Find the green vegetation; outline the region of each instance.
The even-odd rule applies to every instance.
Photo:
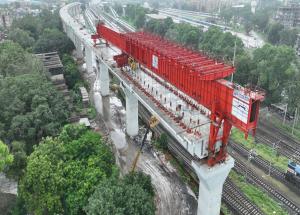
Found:
[[[0,43],[0,80],[3,78],[8,77],[12,77],[25,74],[32,73],[39,73],[43,72],[43,68],[41,62],[34,57],[23,49],[19,44],[11,42],[12,41],[5,41],[7,42]]]
[[[9,37],[12,40],[19,43],[22,47],[30,49],[36,53],[58,51],[61,55],[65,53],[70,53],[74,47],[72,43],[68,37],[62,32],[62,28],[59,16],[57,10],[53,13],[48,10],[44,10],[37,16],[27,15],[20,19],[14,20],[14,21],[10,30]]]
[[[164,133],[162,134],[156,139],[155,143],[158,148],[163,150],[167,150],[168,148],[168,136]]]
[[[17,28],[15,28],[10,31],[8,35],[8,39],[9,39],[21,45],[24,49],[28,48],[33,47],[34,43],[35,43],[35,39],[32,37],[30,35],[27,31]]]
[[[224,215],[232,215],[232,214],[226,206],[227,205],[223,204],[221,206],[221,211],[222,211]]]
[[[57,135],[61,127],[66,121],[69,115],[68,106],[61,94],[57,92],[53,85],[48,81],[44,75],[40,74],[27,74],[23,75],[20,75],[16,77],[11,77],[3,79],[0,79],[0,95],[1,99],[0,108],[1,109],[0,116],[0,139],[4,140],[9,143],[15,140],[20,141],[24,141],[26,144],[26,151],[30,153],[34,144],[38,143],[42,137],[49,136],[53,136]]]
[[[72,89],[76,86],[78,89],[78,85],[82,85],[82,82],[79,70],[78,71],[78,66],[72,56],[68,54],[64,54],[66,55],[63,55],[62,62],[64,66],[64,76],[66,80],[66,83],[70,89]]]
[[[88,215],[108,215],[112,214],[129,215],[135,214],[136,215],[140,214],[147,215],[155,215],[155,207],[153,199],[154,197],[154,191],[151,182],[150,176],[146,176],[141,173],[131,173],[127,175],[122,179],[118,181],[112,180],[105,180],[99,184],[94,193],[89,199],[89,203],[85,210]]]
[[[10,154],[8,149],[7,145],[5,145],[1,140],[0,143],[0,171],[1,173],[4,169],[4,168],[13,163],[14,158],[13,155]]]
[[[292,125],[289,123],[283,124],[282,120],[280,120],[276,117],[272,117],[271,115],[271,117],[268,121],[268,123],[272,124],[278,128],[286,132],[294,138],[300,141],[300,124],[298,123],[296,123],[293,134],[292,133]]]
[[[255,149],[258,155],[259,155],[264,159],[270,162],[275,166],[285,172],[287,168],[288,160],[288,158],[280,155],[273,150],[272,147],[259,143],[255,143],[255,141],[253,137],[249,135],[248,140],[244,140],[244,134],[236,129],[232,129],[231,139],[235,142],[244,146],[248,149]]]
[[[67,53],[71,52],[72,49],[73,51],[73,44],[65,34],[57,29],[45,29],[42,33],[39,38],[36,42],[33,48],[34,52],[36,53],[40,53],[57,51],[61,54],[62,53]]]
[[[149,13],[149,10],[137,4],[128,4],[125,11],[126,15],[126,17],[129,21],[129,22],[134,24],[134,26],[138,28],[142,28],[144,26],[146,19],[146,13]],[[121,12],[118,5],[116,8],[119,13]]]
[[[28,163],[25,174],[20,183],[20,193],[26,204],[27,210],[36,214],[43,214],[44,211],[48,211],[49,214],[81,214],[83,208],[87,203],[88,198],[93,192],[97,183],[104,179],[113,175],[116,168],[113,154],[106,144],[102,141],[100,135],[88,130],[82,126],[66,125],[57,139],[49,137],[45,139],[35,148],[33,153],[28,158]]]
[[[119,171],[115,164],[114,156],[110,148],[102,139],[100,135],[82,126],[76,125],[65,125],[71,113],[63,97],[48,80],[41,64],[30,52],[45,52],[58,51],[63,58],[64,70],[63,72],[77,108],[80,100],[79,87],[86,85],[81,79],[76,61],[69,54],[73,47],[66,35],[62,33],[58,14],[47,11],[43,11],[38,17],[27,16],[14,22],[9,36],[12,41],[0,43],[0,139],[4,140],[11,150],[10,154],[7,146],[0,141],[0,171],[4,170],[7,176],[15,178],[19,181],[18,198],[11,214],[20,215],[31,213],[39,215],[46,214],[109,214],[113,212],[105,210],[114,207],[116,214],[151,215],[155,213],[154,192],[150,177],[140,173],[133,173],[119,179]],[[88,112],[89,117],[95,118],[96,112],[93,107],[89,107]],[[98,205],[101,198],[104,211]]]
[[[248,198],[252,201],[267,215],[271,214],[282,215],[288,215],[288,213],[282,208],[280,206],[276,201],[271,198],[265,193],[253,185],[249,183],[247,183],[244,177],[240,175],[233,171],[231,171],[229,176],[233,181],[243,192]]]
[[[155,210],[154,201],[154,191],[152,186],[150,177],[140,173],[132,173],[120,179],[118,170],[115,164],[115,159],[110,147],[104,143],[100,135],[80,125],[67,125],[63,129],[59,136],[55,138],[51,137],[42,140],[40,144],[34,148],[33,152],[28,158],[28,162],[24,176],[20,179],[20,184],[19,201],[23,201],[28,212],[36,214],[54,214],[124,214],[149,215],[154,214]],[[17,206],[14,210],[20,212],[15,214],[25,214],[24,208],[20,208]]]

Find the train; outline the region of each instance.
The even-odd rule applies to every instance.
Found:
[[[290,182],[295,185],[299,190],[300,188],[300,165],[293,161],[289,161],[288,166],[288,168],[285,175],[286,180]]]
[[[292,120],[294,119],[294,115],[290,114],[291,113],[287,112],[286,111],[286,106],[282,105],[271,104],[268,108],[268,109],[273,111],[277,113],[282,117],[284,117],[285,113],[286,112],[286,119],[288,120]]]

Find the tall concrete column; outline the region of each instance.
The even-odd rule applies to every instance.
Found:
[[[102,96],[108,96],[109,94],[109,86],[110,82],[108,68],[106,64],[105,64],[101,61],[100,60],[99,67],[99,73],[100,87],[100,91]]]
[[[133,93],[132,90],[123,87],[124,92],[126,96],[126,131],[129,136],[134,136],[138,135],[139,128],[138,123],[138,100]]]
[[[85,59],[86,63],[87,73],[92,73],[93,71],[93,51],[92,47],[91,47],[87,45],[85,45]]]
[[[83,58],[83,54],[82,45],[80,38],[79,39],[77,35],[75,35],[75,40],[76,54],[77,58]]]
[[[221,207],[221,201],[223,185],[230,171],[234,165],[234,160],[230,155],[224,163],[215,165],[214,167],[210,167],[206,164],[201,164],[201,165],[197,162],[192,161],[192,165],[199,179],[199,189],[198,206],[197,215],[219,215]]]

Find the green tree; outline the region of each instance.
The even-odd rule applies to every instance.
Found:
[[[266,29],[269,22],[269,15],[266,10],[260,10],[256,12],[252,19],[252,22],[255,27],[256,25],[258,29],[262,31],[264,31]]]
[[[66,121],[69,116],[68,106],[63,97],[46,78],[40,74],[27,74],[0,80],[0,110],[1,108],[0,117],[0,126],[3,130],[0,131],[0,138],[8,142],[12,142],[14,140],[25,141],[26,145],[26,150],[28,153],[32,151],[32,146],[37,143],[41,138],[49,135],[53,136],[57,135],[61,127]]]
[[[24,49],[29,48],[33,46],[35,41],[33,37],[30,36],[28,32],[18,28],[15,28],[10,31],[8,35],[8,39],[9,39],[21,45]]]
[[[0,171],[1,173],[4,169],[6,167],[12,163],[14,159],[13,155],[10,154],[9,151],[8,147],[1,141],[0,142]]]
[[[80,73],[78,69],[78,67],[76,63],[72,57],[72,56],[65,54],[62,61],[64,66],[64,76],[66,80],[68,87],[72,89],[77,83],[81,81],[81,78]]]
[[[253,52],[253,64],[256,66],[252,72],[252,83],[256,84],[260,86],[266,90],[268,94],[267,98],[265,102],[268,104],[276,102],[281,101],[282,97],[282,93],[284,88],[288,82],[295,74],[295,70],[293,64],[296,58],[295,52],[292,48],[285,46],[274,46],[267,44],[261,48],[257,49]]]
[[[159,138],[157,140],[158,146],[164,150],[166,150],[168,147],[168,136],[164,133],[162,134],[161,134]]]
[[[26,152],[26,146],[24,142],[14,141],[11,144],[11,153],[14,157],[13,163],[5,170],[5,172],[8,177],[12,177],[16,179],[18,179],[23,175],[25,167],[26,167],[26,161],[27,157]]]
[[[29,53],[25,52],[23,48],[18,44],[11,41],[7,41],[3,43],[0,43],[0,78],[2,77],[6,77],[19,75],[29,73],[37,73],[43,71],[43,68],[41,62],[31,55]]]
[[[12,29],[16,29],[17,28],[22,29],[30,33],[30,36],[34,38],[34,39],[38,39],[39,36],[41,32],[42,26],[43,28],[42,24],[39,19],[35,17],[32,15],[27,15],[20,19],[16,19],[14,20],[12,25]]]
[[[153,199],[153,195],[148,193],[148,186],[144,186],[146,180],[146,184],[148,184],[149,179],[141,174],[138,176],[130,175],[127,179],[119,181],[113,180],[106,180],[99,184],[93,195],[89,198],[89,202],[85,210],[88,215],[107,215],[111,214],[118,215],[155,215],[155,207]],[[134,180],[138,177],[138,180]],[[134,179],[132,181],[128,179]]]
[[[285,29],[280,32],[280,44],[285,45],[287,45],[293,47],[295,46],[295,43],[297,39],[298,31],[295,29]]]
[[[250,54],[245,53],[244,54],[238,55],[235,62],[236,69],[236,73],[234,75],[234,82],[236,82],[243,85],[247,84],[252,81],[251,80],[250,78],[251,76],[251,72],[254,68],[255,66],[253,63],[251,56],[248,55]]]
[[[114,157],[110,149],[101,139],[101,135],[88,130],[84,126],[74,125],[66,125],[58,138],[45,138],[39,145],[35,147],[34,152],[29,156],[26,171],[20,182],[20,196],[25,202],[26,207],[28,211],[38,215],[41,214],[84,214],[83,207],[87,205],[89,196],[93,193],[96,187],[101,181],[114,175],[116,171]]]
[[[273,44],[278,44],[280,41],[280,32],[283,30],[284,26],[278,23],[274,23],[269,26],[268,35],[268,41]]]
[[[142,28],[145,24],[145,20],[146,20],[144,11],[138,11],[136,15],[135,14],[135,18],[134,23],[137,28]]]
[[[242,54],[244,51],[244,47],[243,43],[240,38],[237,38],[230,33],[229,32],[223,33],[220,29],[216,28],[209,28],[203,35],[202,39],[200,41],[199,48],[209,53],[218,58],[227,59],[231,61],[233,59],[235,42],[237,47],[236,52],[237,55]]]
[[[74,47],[72,43],[68,37],[62,32],[56,29],[45,29],[42,34],[37,41],[33,49],[35,53],[41,53],[48,52],[57,51],[61,54],[66,53],[70,53],[73,49]]]

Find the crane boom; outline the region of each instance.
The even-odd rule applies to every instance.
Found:
[[[157,74],[158,76],[168,82],[205,107],[210,110],[210,118],[211,122],[208,149],[208,163],[211,167],[218,162],[224,161],[227,155],[226,147],[229,139],[230,131],[233,126],[244,132],[246,137],[251,130],[254,135],[257,126],[260,103],[264,100],[265,93],[257,88],[245,88],[234,84],[224,79],[234,72],[235,68],[222,62],[210,58],[204,54],[187,49],[179,45],[152,34],[144,32],[120,33],[107,27],[102,23],[97,24],[97,34],[91,37],[95,40],[101,38],[120,49],[123,53],[113,57],[120,68],[128,64],[128,58],[131,57],[141,65]],[[221,146],[219,150],[216,150],[216,143],[221,140]]]

